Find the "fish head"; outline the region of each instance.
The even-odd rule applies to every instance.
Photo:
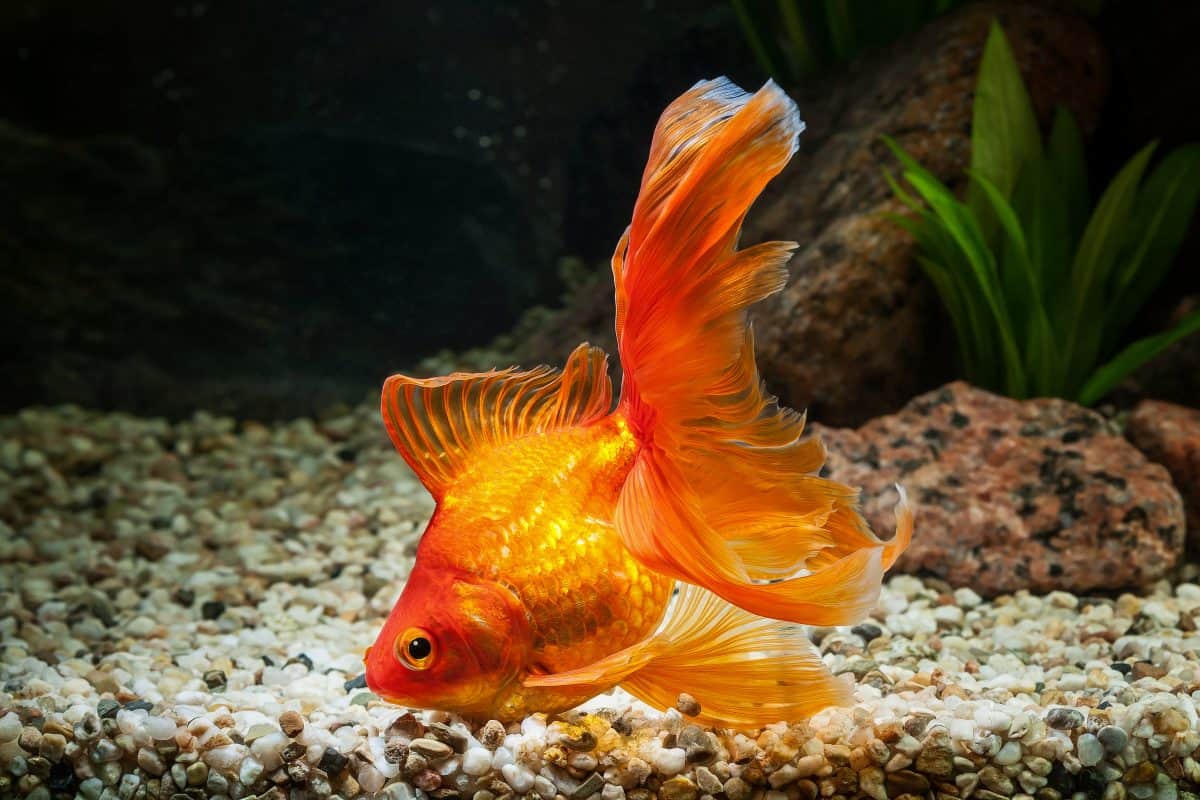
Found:
[[[444,710],[464,714],[485,714],[490,712],[498,698],[518,679],[531,651],[531,636],[522,604],[511,590],[496,582],[458,574],[449,574],[417,565],[377,639],[364,657],[367,686],[378,696],[397,705]]]

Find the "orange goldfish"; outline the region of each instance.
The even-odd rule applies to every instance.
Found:
[[[802,717],[849,698],[849,687],[831,674],[796,623],[825,626],[854,624],[874,608],[882,578],[911,538],[912,516],[901,492],[896,535],[885,543],[871,532],[857,510],[857,491],[816,474],[825,457],[819,440],[801,437],[805,419],[766,394],[758,376],[746,307],[782,289],[794,243],[769,242],[738,250],[738,232],[752,201],[794,154],[803,125],[793,102],[771,81],[752,96],[721,78],[699,83],[668,106],[657,125],[633,217],[614,254],[617,339],[624,380],[615,409],[605,353],[588,345],[578,346],[563,369],[504,370],[427,379],[393,375],[382,388],[382,415],[393,443],[437,502],[405,588],[365,660],[367,686],[388,702],[510,721],[536,711],[560,712],[618,684],[650,704],[666,708],[684,690],[700,701],[700,722],[745,727]]]

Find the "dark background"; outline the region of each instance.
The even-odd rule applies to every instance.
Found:
[[[555,304],[563,290],[558,262],[566,255],[601,265],[627,221],[655,119],[667,102],[700,78],[724,73],[751,89],[764,79],[726,2],[387,2],[100,0],[8,0],[0,5],[0,331],[3,337],[1,410],[57,401],[179,417],[199,408],[263,418],[311,413],[334,401],[358,401],[386,375],[441,349],[485,344],[533,304]],[[1113,52],[1113,91],[1094,149],[1097,172],[1109,173],[1152,137],[1171,145],[1200,138],[1195,88],[1198,3],[1109,2],[1096,22]],[[1173,293],[1197,288],[1193,268],[1167,288]],[[1183,257],[1195,262],[1194,240]]]

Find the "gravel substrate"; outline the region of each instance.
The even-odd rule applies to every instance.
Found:
[[[367,406],[320,420],[266,426],[202,416],[181,424],[65,409],[31,410],[0,421],[0,796],[111,798],[357,797],[570,800],[810,800],[817,797],[1060,798],[1190,798],[1199,783],[1200,585],[1162,583],[1150,595],[1100,598],[1019,593],[984,602],[972,591],[902,576],[889,581],[873,619],[854,628],[814,631],[829,666],[857,681],[855,707],[828,710],[810,721],[747,734],[690,725],[688,697],[664,715],[615,692],[555,721],[536,715],[515,726],[469,725],[448,714],[406,711],[381,703],[363,687],[360,658],[397,595],[431,502],[387,442],[374,410]]]

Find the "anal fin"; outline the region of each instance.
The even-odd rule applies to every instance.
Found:
[[[703,711],[694,719],[705,724],[747,728],[808,717],[826,707],[852,701],[850,685],[832,675],[799,626],[753,615],[692,584],[681,584],[657,632],[641,642],[584,667],[566,672],[526,678],[525,686],[589,685],[599,690],[619,683],[631,694],[660,709],[672,706],[680,692],[687,692],[698,700]]]

